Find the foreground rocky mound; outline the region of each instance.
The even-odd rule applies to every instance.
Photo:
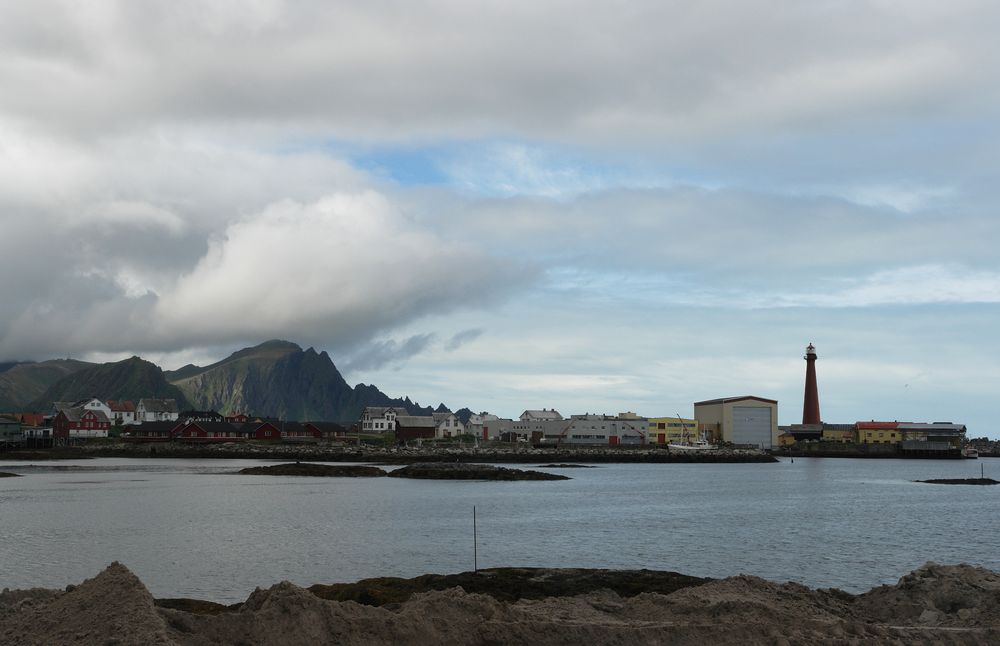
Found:
[[[568,597],[607,589],[625,597],[630,597],[645,592],[669,594],[686,587],[701,585],[712,580],[667,571],[637,570],[518,568],[490,568],[471,572],[444,575],[428,574],[408,579],[393,577],[366,579],[354,583],[310,586],[309,591],[324,599],[339,601],[354,601],[367,605],[381,606],[407,601],[413,594],[461,587],[465,592],[486,594],[500,601],[514,602],[523,599],[543,599],[549,597]]]
[[[582,595],[533,597],[509,590],[510,601],[491,596],[491,581],[502,587],[518,580],[542,586],[547,578],[568,583],[604,576],[614,585],[615,571],[506,569],[506,580],[492,570],[455,576],[483,579],[482,594],[455,587],[442,590],[418,591],[422,577],[412,579],[414,590],[407,600],[378,606],[328,600],[285,581],[254,593],[242,604],[201,615],[170,608],[157,608],[141,583],[121,565],[115,563],[97,577],[66,591],[31,590],[0,593],[0,643],[7,644],[352,644],[660,644],[914,644],[1000,644],[1000,575],[981,568],[929,564],[902,578],[899,583],[856,596],[836,590],[813,590],[794,583],[779,584],[746,575],[717,580],[690,579],[671,573],[645,573],[661,583],[673,581],[677,588],[660,592],[598,589],[570,585],[566,592],[587,589]],[[617,573],[622,580],[635,573]]]
[[[238,473],[246,475],[302,476],[325,477],[379,477],[387,475],[385,471],[377,467],[360,465],[332,465],[309,463],[298,463],[294,463],[242,468]]]
[[[168,635],[166,624],[154,604],[154,599],[139,579],[124,566],[116,561],[95,577],[87,580],[78,586],[68,586],[63,593],[38,589],[26,591],[3,591],[0,595],[0,643],[9,646],[24,644],[173,644],[178,643]]]
[[[516,481],[565,480],[571,479],[565,476],[529,470],[524,470],[470,463],[420,463],[409,465],[388,473],[389,477],[428,479],[474,480]]]

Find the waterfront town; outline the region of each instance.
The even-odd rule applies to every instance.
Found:
[[[815,347],[810,343],[804,358],[807,362],[802,424],[778,426],[778,401],[755,395],[726,397],[694,402],[692,416],[645,416],[629,411],[613,415],[588,413],[565,416],[553,408],[525,409],[517,419],[502,418],[489,412],[457,414],[443,408],[426,415],[412,415],[403,407],[365,407],[357,421],[347,426],[333,422],[276,419],[238,412],[225,414],[215,411],[179,410],[174,399],[143,398],[138,401],[104,400],[97,396],[74,402],[55,402],[47,413],[17,413],[0,419],[0,448],[62,446],[81,443],[96,438],[118,438],[125,443],[217,443],[252,442],[300,444],[326,442],[393,445],[451,444],[457,442],[526,444],[537,447],[661,447],[681,452],[724,447],[768,451],[796,449],[816,454],[860,447],[875,455],[899,454],[925,457],[961,453],[966,457],[976,457],[976,448],[967,445],[965,425],[950,422],[858,421],[850,423],[826,423],[820,419]]]

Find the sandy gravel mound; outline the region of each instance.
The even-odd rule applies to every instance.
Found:
[[[896,585],[879,587],[858,596],[852,609],[852,614],[862,621],[915,625],[957,627],[1000,626],[1000,575],[993,571],[964,564],[946,566],[929,562],[920,568],[902,577]]]
[[[199,646],[212,644],[271,645],[300,644],[554,644],[619,645],[668,644],[705,646],[711,644],[1000,644],[1000,575],[980,568],[929,564],[902,578],[896,586],[883,586],[858,597],[836,590],[813,590],[793,583],[779,584],[745,575],[685,587],[668,594],[652,593],[624,596],[607,589],[571,596],[506,600],[454,588],[413,593],[405,602],[378,606],[327,600],[287,582],[254,592],[243,604],[211,615],[155,606],[143,583],[117,562],[96,577],[66,591],[31,590],[0,593],[0,644],[173,644]],[[551,570],[554,576],[569,576],[572,571]]]
[[[95,577],[87,580],[77,587],[69,586],[66,591],[45,596],[37,591],[22,600],[15,612],[0,614],[0,643],[10,646],[25,644],[49,645],[74,643],[111,645],[116,644],[171,644],[164,622],[154,605],[153,598],[140,580],[124,566],[116,561]],[[12,598],[8,592],[2,596]]]

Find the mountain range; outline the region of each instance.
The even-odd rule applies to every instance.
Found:
[[[0,362],[0,411],[46,411],[57,401],[74,401],[93,396],[104,399],[175,398],[180,409],[191,408],[229,413],[237,412],[293,420],[331,421],[350,423],[356,422],[365,406],[399,406],[414,414],[430,414],[434,409],[420,406],[407,398],[391,398],[373,385],[359,384],[353,388],[346,382],[327,353],[301,347],[289,341],[273,340],[234,353],[225,359],[207,366],[188,365],[173,371],[164,371],[154,364],[137,357],[111,363],[97,364],[67,359],[38,362]]]

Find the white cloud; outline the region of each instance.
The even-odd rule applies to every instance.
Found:
[[[72,223],[75,227],[84,228],[97,224],[110,227],[151,227],[160,228],[175,237],[184,232],[188,224],[179,215],[167,209],[146,202],[135,200],[116,200],[103,204],[95,205],[88,211],[80,213],[78,220]]]
[[[769,0],[698,3],[636,1],[623,8],[602,3],[518,2],[464,4],[447,2],[335,5],[320,2],[211,4],[170,2],[134,3],[95,0],[83,8],[42,1],[11,10],[0,30],[0,42],[7,43],[0,67],[7,112],[79,133],[128,127],[148,121],[295,122],[354,138],[475,137],[520,133],[535,137],[658,145],[650,136],[715,136],[753,125],[783,132],[804,124],[855,123],[877,114],[890,116],[951,110],[971,93],[988,103],[997,99],[988,81],[995,76],[997,59],[992,43],[997,8],[986,2],[949,3],[949,13],[924,5],[802,3],[794,6]]]
[[[1000,271],[976,271],[960,265],[948,265],[928,264],[876,272],[854,286],[828,294],[818,293],[802,295],[788,299],[800,305],[811,305],[825,307],[844,307],[881,305],[948,304],[1000,303]]]
[[[383,195],[373,191],[334,194],[308,204],[286,200],[230,225],[222,236],[212,242],[205,257],[157,302],[157,317],[164,335],[194,335],[210,340],[229,337],[262,338],[283,334],[340,345],[364,340],[377,332],[421,316],[489,302],[529,276],[518,264],[501,263],[472,245],[455,246],[413,226]]]

